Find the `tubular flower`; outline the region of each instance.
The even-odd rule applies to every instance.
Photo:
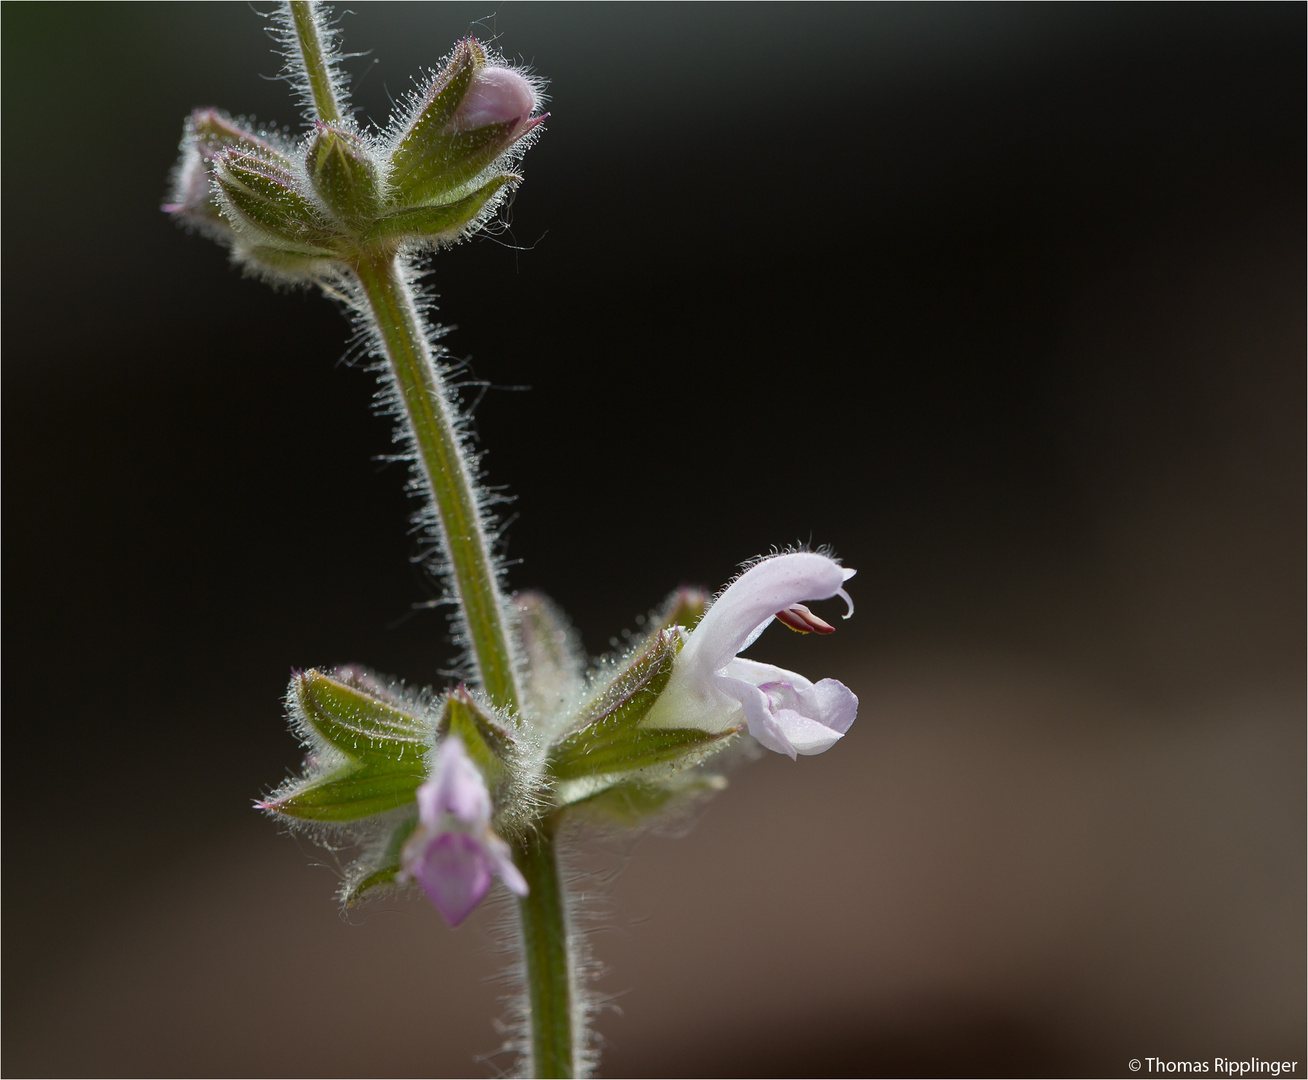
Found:
[[[401,880],[415,880],[452,927],[461,923],[489,891],[495,873],[515,895],[526,896],[529,886],[512,861],[508,844],[491,830],[492,805],[487,785],[457,736],[449,736],[441,746],[433,774],[416,792],[420,823],[403,848]]]
[[[842,584],[855,574],[826,556],[805,551],[770,557],[751,567],[726,589],[684,641],[667,686],[644,723],[653,728],[697,728],[717,733],[740,723],[742,712],[750,734],[768,749],[791,756],[819,754],[834,745],[850,727],[857,713],[857,697],[839,681],[827,678],[815,683],[794,672],[739,656],[775,618],[800,631],[830,632],[830,627],[800,605],[802,601],[842,597],[848,606],[846,617],[853,613],[853,604]]]

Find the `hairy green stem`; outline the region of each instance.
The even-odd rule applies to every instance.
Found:
[[[333,89],[329,65],[320,38],[312,3],[307,0],[291,0],[289,6],[291,17],[318,120],[330,123],[339,121],[341,117],[340,109]]]
[[[565,899],[559,876],[552,820],[544,820],[540,831],[515,847],[514,858],[531,891],[519,901],[530,1026],[530,1076],[546,1079],[576,1076],[573,1013],[574,1008]]]
[[[355,268],[366,304],[394,380],[397,396],[413,440],[417,466],[437,513],[450,573],[480,686],[497,707],[516,713],[518,697],[499,588],[475,492],[445,390],[427,336],[396,258],[385,253],[359,260]]]

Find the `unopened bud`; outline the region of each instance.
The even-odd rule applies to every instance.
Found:
[[[215,173],[225,214],[241,232],[251,232],[250,241],[274,248],[288,247],[293,250],[331,255],[328,245],[333,236],[319,221],[318,212],[299,189],[294,176],[276,162],[251,153],[230,148],[223,151],[216,160]]]
[[[352,225],[375,217],[380,205],[378,171],[366,144],[353,133],[319,122],[317,133],[307,152],[306,167],[316,192],[333,212]]]
[[[230,239],[230,228],[222,217],[221,207],[213,191],[212,165],[195,146],[185,146],[173,173],[169,201],[163,204],[162,210],[193,226],[198,226],[214,234],[215,239]]]
[[[248,129],[214,108],[196,109],[186,121],[181,148],[181,157],[173,173],[169,201],[162,206],[163,210],[212,234],[215,239],[231,242],[231,226],[223,219],[221,206],[214,190],[214,162],[217,155],[230,147],[257,154],[268,160],[291,165],[268,134]]]
[[[437,75],[400,135],[394,150],[391,180],[398,204],[408,206],[426,205],[456,196],[541,123],[544,118],[531,116],[538,103],[537,91],[526,77],[509,67],[487,64],[485,52],[475,40],[461,41],[443,71]]]
[[[476,71],[468,89],[453,117],[454,126],[462,131],[489,125],[511,123],[518,125],[528,122],[537,105],[537,94],[531,83],[518,72],[510,68],[489,65]]]

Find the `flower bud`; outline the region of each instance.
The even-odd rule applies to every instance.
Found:
[[[331,211],[348,223],[354,224],[375,217],[380,206],[378,169],[365,143],[357,135],[319,121],[316,135],[306,154],[306,169],[316,192]]]
[[[218,154],[229,147],[260,155],[269,160],[276,161],[289,168],[290,164],[271,137],[246,129],[216,109],[196,109],[185,123],[180,158],[172,175],[170,199],[161,209],[189,224],[199,227],[221,241],[231,242],[231,227],[223,218],[213,181],[214,160]]]
[[[511,68],[488,64],[483,48],[473,39],[460,42],[446,66],[420,98],[397,139],[393,150],[391,182],[399,205],[413,206],[448,200],[490,168],[511,148],[538,126],[544,117],[531,117],[539,101],[531,81]]]
[[[213,234],[215,239],[230,241],[230,227],[222,217],[221,208],[213,188],[212,164],[197,147],[184,145],[181,156],[173,172],[169,200],[162,207],[163,211],[183,221]]]
[[[512,123],[519,126],[526,123],[537,106],[537,94],[529,81],[518,72],[510,68],[495,66],[485,66],[476,71],[466,92],[453,117],[453,127],[465,131],[489,125]]]
[[[273,160],[233,148],[227,148],[218,155],[215,162],[215,174],[224,213],[240,233],[253,244],[317,255],[330,255],[333,236],[320,221],[319,213],[301,192],[292,173]]]

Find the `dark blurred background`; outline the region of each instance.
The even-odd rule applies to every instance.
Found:
[[[858,614],[831,640],[768,634],[752,655],[848,682],[863,702],[851,736],[825,757],[748,765],[683,838],[589,839],[581,859],[604,996],[605,1075],[1126,1075],[1130,1057],[1305,1059],[1304,590],[1304,9],[1302,5],[559,5],[365,4],[342,18],[358,105],[379,121],[417,72],[470,30],[550,79],[550,119],[501,232],[442,254],[431,277],[453,351],[482,382],[468,388],[490,481],[510,491],[512,585],[542,587],[569,610],[595,653],[683,580],[717,587],[745,557],[794,541],[830,544],[853,567]],[[349,325],[320,295],[275,293],[233,271],[213,244],[177,230],[158,210],[185,113],[201,104],[288,123],[296,118],[260,17],[247,5],[3,5],[5,610],[4,1071],[10,1075],[491,1075],[497,1062],[492,910],[451,933],[420,900],[338,915],[334,855],[283,836],[249,807],[299,760],[279,703],[290,667],[358,661],[416,682],[438,682],[451,657],[445,621],[412,557],[402,468],[384,464],[390,425],[369,411],[374,377],[345,357]]]

